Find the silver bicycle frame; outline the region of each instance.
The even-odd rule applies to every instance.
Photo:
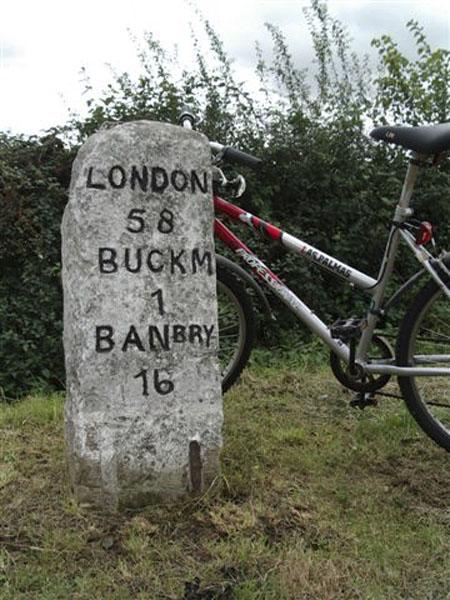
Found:
[[[380,359],[375,362],[367,362],[367,353],[377,324],[381,315],[386,286],[392,273],[400,239],[403,238],[417,259],[450,299],[450,291],[431,264],[433,257],[423,246],[416,245],[414,238],[408,231],[399,227],[403,223],[413,214],[410,203],[419,167],[420,157],[414,157],[408,167],[399,201],[394,214],[394,222],[391,228],[377,279],[371,277],[323,252],[290,234],[283,232],[280,240],[283,246],[325,269],[332,271],[351,285],[356,286],[372,295],[371,304],[366,317],[366,324],[357,347],[355,358],[356,362],[365,372],[405,376],[450,375],[450,368],[426,367],[400,367],[387,360]],[[264,263],[253,254],[247,252],[240,248],[236,252],[246,263],[250,265],[266,284],[294,313],[313,333],[317,335],[344,361],[349,362],[350,356],[350,349],[345,343],[331,336],[330,329],[291,289],[274,276]],[[450,355],[433,356],[415,356],[415,363],[428,362],[434,357],[434,362],[450,363]],[[439,260],[441,268],[447,272],[445,265]],[[248,214],[250,223],[252,215]]]

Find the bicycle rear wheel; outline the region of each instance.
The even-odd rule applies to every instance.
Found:
[[[429,282],[416,296],[411,307],[405,316],[400,328],[397,346],[397,365],[402,366],[444,367],[450,368],[450,301],[435,282]],[[423,431],[442,447],[450,452],[450,376],[445,376],[398,377],[399,385],[408,409]]]
[[[219,358],[222,377],[222,391],[226,392],[236,381],[247,363],[252,349],[255,332],[255,323],[252,302],[244,287],[236,277],[227,270],[218,268],[217,273],[218,323],[219,329]]]

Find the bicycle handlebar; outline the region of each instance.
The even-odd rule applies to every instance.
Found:
[[[222,152],[222,157],[225,161],[242,165],[250,168],[256,170],[261,166],[262,160],[249,154],[237,149],[227,146]]]
[[[228,162],[246,166],[255,170],[259,168],[263,161],[260,159],[242,151],[229,146],[225,146],[216,142],[210,142],[210,145],[213,150],[219,153],[219,158],[224,160]]]

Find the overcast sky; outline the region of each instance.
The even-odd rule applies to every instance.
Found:
[[[69,108],[83,113],[84,107],[79,69],[84,66],[100,91],[111,79],[108,63],[118,70],[135,73],[137,68],[136,49],[130,38],[129,30],[139,38],[144,30],[150,30],[169,48],[178,43],[180,58],[189,62],[191,54],[189,22],[195,21],[194,13],[184,0],[76,0],[0,0],[0,130],[31,134],[67,120]],[[223,40],[228,53],[234,58],[240,79],[251,79],[255,60],[254,41],[258,40],[267,52],[271,47],[264,25],[267,21],[280,26],[287,38],[296,63],[303,67],[311,66],[312,53],[302,8],[310,3],[306,0],[196,0],[195,4],[210,21]],[[400,44],[400,49],[409,56],[413,56],[413,43],[405,27],[407,21],[413,17],[423,25],[432,47],[450,48],[450,1],[443,0],[328,0],[330,12],[347,26],[357,51],[371,53],[370,40],[387,32]]]

